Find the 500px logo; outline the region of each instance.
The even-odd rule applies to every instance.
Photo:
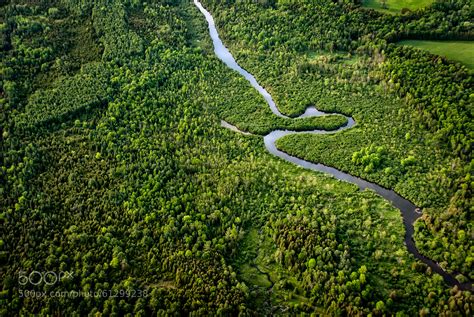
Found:
[[[18,283],[23,286],[28,285],[41,285],[39,284],[53,285],[64,280],[72,279],[73,275],[72,272],[62,271],[58,272],[49,271],[45,272],[33,271],[29,273],[22,271],[19,274]]]

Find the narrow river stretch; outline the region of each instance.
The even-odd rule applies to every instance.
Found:
[[[452,275],[442,269],[439,264],[419,253],[413,240],[414,228],[413,224],[421,215],[414,204],[402,197],[392,190],[389,190],[378,185],[340,171],[332,167],[314,163],[292,156],[278,149],[275,144],[276,140],[284,136],[291,134],[323,134],[336,133],[351,128],[356,124],[353,118],[347,116],[347,124],[334,131],[317,130],[305,131],[301,131],[275,130],[264,137],[265,148],[272,154],[285,160],[307,169],[323,172],[331,175],[340,180],[346,181],[355,184],[362,190],[367,188],[373,190],[378,194],[391,202],[393,206],[399,209],[403,218],[405,229],[405,234],[404,239],[407,249],[411,253],[418,259],[427,265],[435,272],[442,276],[446,282],[451,286],[457,285],[461,289],[472,290],[471,282],[461,283]],[[246,78],[255,89],[263,96],[273,113],[278,116],[290,119],[279,111],[274,101],[271,96],[257,81],[253,75],[238,65],[231,53],[224,45],[219,37],[213,17],[202,5],[199,0],[194,0],[194,3],[207,20],[209,28],[209,32],[213,42],[215,55],[221,60],[230,68],[236,71]],[[309,107],[302,115],[297,118],[320,116],[329,114],[320,111],[313,107]],[[240,131],[229,123],[223,122],[223,126],[231,129],[235,131]]]

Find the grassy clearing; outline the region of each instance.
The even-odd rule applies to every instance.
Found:
[[[241,247],[241,256],[237,260],[237,261],[242,278],[248,285],[252,285],[260,287],[267,288],[271,287],[272,283],[268,280],[268,276],[258,270],[262,270],[262,256],[259,252],[261,247],[261,237],[257,229],[253,228],[248,232],[243,241]]]
[[[438,55],[443,56],[454,61],[457,61],[467,66],[469,69],[474,70],[474,41],[436,41],[414,40],[406,40],[398,43],[400,45],[407,45],[422,49]]]
[[[271,283],[266,276],[258,271],[258,269],[248,264],[244,264],[240,269],[241,270],[242,278],[246,283],[249,283],[249,285],[253,285],[265,288],[267,288],[271,287]]]
[[[361,60],[359,56],[349,54],[344,52],[339,53],[321,52],[311,51],[307,53],[305,57],[307,62],[320,62],[322,61],[327,62],[340,63],[348,65],[352,65]]]
[[[375,9],[375,10],[387,13],[400,13],[403,8],[407,8],[413,11],[427,6],[431,4],[434,0],[385,0],[386,6],[384,9],[382,0],[363,0],[363,6],[367,8]]]

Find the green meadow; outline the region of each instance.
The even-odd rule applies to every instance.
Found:
[[[412,10],[416,10],[422,8],[431,4],[434,0],[386,0],[384,8],[384,1],[380,0],[363,0],[363,6],[369,8],[384,12],[391,13],[400,13],[403,8],[406,8]]]
[[[400,45],[407,45],[429,51],[431,53],[436,54],[461,63],[465,65],[470,69],[474,69],[474,42],[470,41],[436,41],[414,40],[407,40],[399,42]]]

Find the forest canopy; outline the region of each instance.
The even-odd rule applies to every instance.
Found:
[[[355,128],[329,135],[291,135],[277,141],[277,147],[297,157],[330,166],[389,188],[423,208],[423,215],[415,224],[415,241],[420,253],[435,261],[461,284],[473,281],[472,178],[473,73],[464,65],[425,51],[395,44],[402,39],[473,40],[474,31],[472,2],[468,0],[436,1],[424,8],[392,16],[362,7],[360,1],[212,1],[201,1],[214,17],[219,34],[239,64],[268,89],[282,113],[294,118],[310,106],[339,114],[300,119],[287,119],[274,116],[261,96],[238,73],[229,69],[215,56],[205,19],[191,1],[163,0],[151,1],[129,0],[72,1],[14,0],[0,3],[1,74],[0,109],[1,166],[0,177],[0,212],[3,230],[0,241],[1,315],[246,315],[290,314],[400,316],[425,315],[473,315],[473,290],[450,287],[440,276],[406,250],[403,225],[399,210],[377,194],[320,173],[308,171],[270,155],[264,148],[263,136],[274,130],[334,130],[347,124],[346,115],[357,120]],[[253,135],[244,135],[220,127],[222,119]]]

